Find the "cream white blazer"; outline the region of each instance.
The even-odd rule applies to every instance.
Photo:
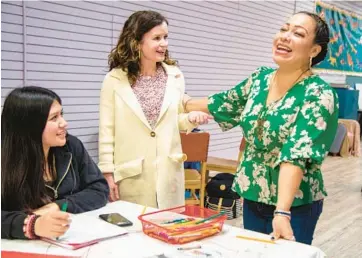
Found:
[[[189,122],[188,115],[184,112],[182,102],[185,89],[185,84],[182,72],[175,66],[170,66],[162,63],[168,77],[165,94],[157,124],[153,131],[150,126],[136,97],[132,90],[125,72],[120,69],[114,69],[106,75],[102,86],[100,100],[99,149],[99,166],[102,172],[113,172],[115,180],[119,187],[120,198],[123,200],[162,209],[184,204],[184,179],[183,158],[179,130],[191,131],[196,125]]]

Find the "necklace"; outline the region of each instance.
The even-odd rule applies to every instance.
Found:
[[[259,141],[261,141],[263,137],[264,125],[264,124],[266,120],[266,115],[268,110],[274,108],[277,102],[285,96],[285,93],[282,97],[274,101],[270,104],[268,106],[267,102],[267,98],[266,101],[264,102],[266,102],[259,114],[257,120],[257,128],[256,126],[257,132],[257,136]],[[271,83],[269,89],[269,93],[271,89],[275,87],[276,83],[276,79],[275,79],[278,72],[278,69],[274,74],[271,80]],[[292,87],[296,84],[301,77],[308,71],[311,69],[309,68],[308,68],[299,75],[296,80],[292,83]]]

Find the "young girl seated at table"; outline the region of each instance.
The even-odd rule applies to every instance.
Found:
[[[24,87],[13,90],[7,97],[4,104],[1,119],[1,216],[2,220],[1,231],[1,238],[34,239],[41,237],[57,237],[63,235],[70,226],[70,213],[79,213],[100,208],[107,203],[109,191],[108,185],[96,164],[92,160],[80,140],[73,136],[67,134],[67,123],[63,117],[60,97],[51,90],[39,87]]]

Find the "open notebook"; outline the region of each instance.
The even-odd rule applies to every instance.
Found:
[[[126,234],[127,232],[124,228],[108,223],[96,217],[94,217],[84,214],[72,215],[72,221],[68,230],[65,234],[57,239],[53,238],[42,238],[42,240],[46,241],[65,248],[74,250],[97,243],[100,241],[114,237]]]

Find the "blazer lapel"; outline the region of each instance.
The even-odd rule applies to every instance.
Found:
[[[174,95],[176,91],[174,90],[177,88],[176,85],[178,82],[177,78],[180,76],[179,72],[175,69],[162,63],[163,66],[168,76],[166,86],[164,98],[161,108],[160,113],[157,120],[156,126],[160,121],[175,97]]]
[[[113,76],[117,78],[121,81],[120,86],[116,88],[116,94],[118,94],[130,108],[141,121],[151,130],[152,130],[148,121],[145,116],[141,106],[129,83],[128,78],[125,76],[120,76],[118,72],[116,76]]]

